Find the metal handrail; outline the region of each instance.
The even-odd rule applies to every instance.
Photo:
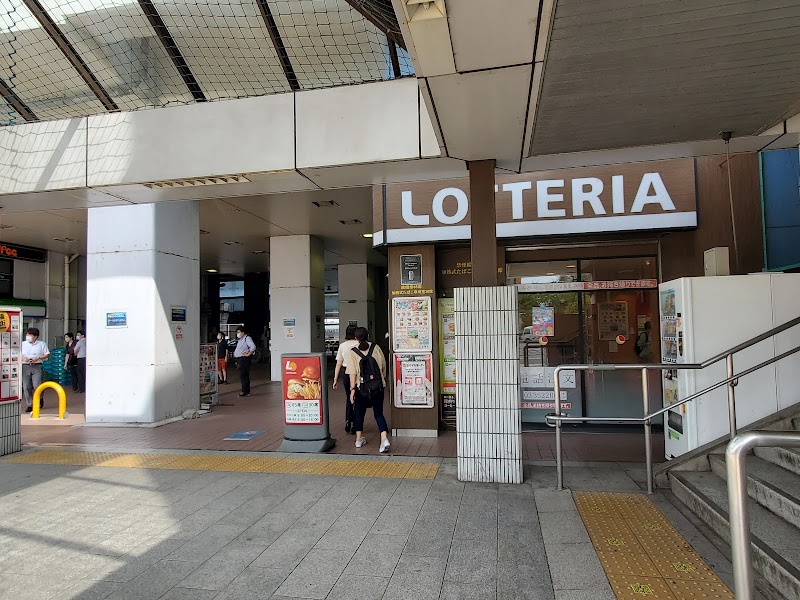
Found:
[[[754,577],[752,563],[751,537],[748,517],[746,467],[745,455],[754,447],[800,447],[800,432],[774,432],[752,431],[734,437],[729,443],[726,449],[726,465],[729,507],[729,518],[731,549],[734,580],[734,591],[736,600],[754,600]]]
[[[653,419],[671,410],[723,386],[728,385],[728,401],[730,432],[731,439],[737,434],[735,399],[734,389],[740,378],[783,359],[800,351],[800,345],[738,374],[734,374],[733,355],[800,324],[800,316],[729,349],[701,363],[680,364],[664,363],[645,365],[564,365],[554,368],[554,403],[555,413],[547,415],[545,419],[547,424],[556,426],[557,489],[563,489],[562,422],[595,422],[640,423],[644,425],[647,480],[648,495],[653,493],[653,469],[651,439],[652,435],[651,423]],[[562,370],[604,371],[625,370],[640,370],[642,374],[642,381],[644,416],[640,418],[624,417],[570,417],[561,413],[561,393],[560,374]],[[703,369],[724,359],[726,360],[727,378],[711,386],[693,394],[673,404],[649,414],[649,384],[646,372],[653,370],[661,371],[670,370],[696,370]]]

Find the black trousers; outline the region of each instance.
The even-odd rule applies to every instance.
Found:
[[[383,412],[385,393],[385,389],[381,389],[380,391],[372,396],[372,406],[374,416],[379,432],[388,432],[388,425]],[[354,426],[356,431],[363,431],[365,416],[368,408],[365,399],[356,389],[354,411]]]
[[[351,392],[351,383],[349,375],[345,374],[342,381],[346,397],[346,421],[353,422],[354,420],[354,410],[353,405],[350,400]]]
[[[237,369],[239,374],[241,385],[241,392],[244,394],[250,394],[250,377],[251,357],[241,357],[236,359],[237,363]]]
[[[77,362],[68,364],[71,377],[72,387],[73,391],[79,391],[78,376],[78,369]]]
[[[78,358],[77,369],[78,393],[85,393],[86,387],[86,358]]]

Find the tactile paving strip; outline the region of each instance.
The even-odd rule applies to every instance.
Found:
[[[4,459],[7,463],[82,466],[157,469],[217,471],[319,475],[430,480],[435,478],[439,468],[438,463],[430,463],[360,459],[362,460],[297,458],[183,454],[91,452],[60,450],[42,450]]]
[[[617,599],[679,600],[718,599],[733,600],[733,595],[652,502],[645,495],[591,492],[573,494],[579,511]]]

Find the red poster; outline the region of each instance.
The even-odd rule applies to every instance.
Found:
[[[323,423],[321,364],[320,356],[311,356],[309,357],[293,357],[284,359],[282,380],[284,404],[284,422],[288,425],[319,425]]]

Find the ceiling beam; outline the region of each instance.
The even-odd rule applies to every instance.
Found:
[[[189,66],[178,47],[152,1],[153,0],[138,0],[139,4],[150,24],[179,73],[185,84],[196,102],[204,102],[207,100],[202,89],[191,71]]]
[[[119,106],[113,100],[56,24],[42,6],[38,0],[23,0],[23,2],[81,77],[108,112],[116,112],[120,110]]]
[[[375,6],[375,11],[383,10],[384,14],[384,18],[382,19],[372,11],[367,8],[369,4],[369,0],[345,0],[351,7],[374,26],[386,35],[389,40],[394,42],[403,49],[407,50],[399,25],[396,20],[396,17],[390,3],[388,6]],[[387,18],[390,10],[394,19]]]
[[[17,95],[14,91],[4,80],[0,78],[0,97],[4,98],[13,109],[27,122],[34,122],[40,120],[33,112]]]
[[[278,56],[282,69],[292,91],[299,91],[301,88],[287,52],[279,30],[270,8],[268,4],[268,0],[257,0],[257,4],[268,31],[271,40]]]
[[[402,75],[396,43],[391,37],[387,36],[387,42],[392,66],[394,78],[400,78]]]

